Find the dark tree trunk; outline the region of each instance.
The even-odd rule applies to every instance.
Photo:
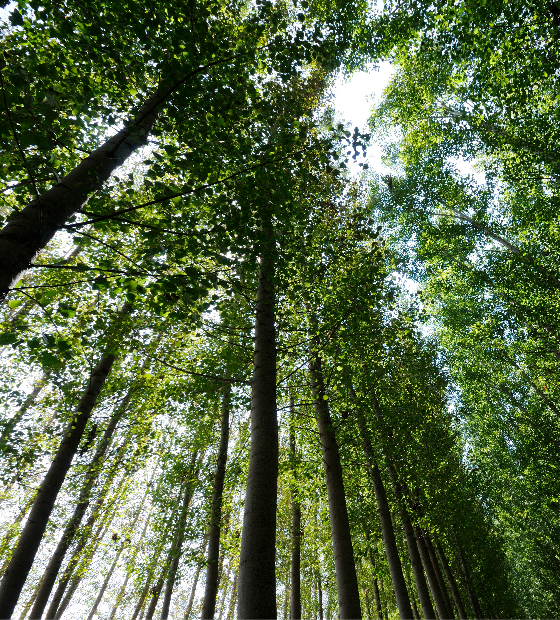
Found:
[[[374,488],[380,519],[383,540],[390,573],[398,609],[401,620],[411,620],[413,616],[412,608],[404,577],[396,543],[395,535],[385,489],[378,466],[374,459],[371,443],[362,413],[358,412],[363,445],[367,465]]]
[[[321,360],[315,348],[317,343],[313,342],[310,348],[310,371],[311,389],[314,401],[314,406],[321,442],[328,498],[330,523],[333,546],[340,620],[361,618],[361,606],[346,501],[339,451],[327,401],[324,397],[325,391]]]
[[[48,609],[47,614],[47,618],[59,618],[63,611],[61,601],[67,586],[70,581],[78,563],[82,552],[90,540],[89,537],[95,523],[100,513],[112,483],[117,473],[125,453],[124,445],[119,448],[117,456],[96,501],[77,544],[58,584]],[[98,534],[92,537],[95,540],[99,538],[103,525],[98,528]]]
[[[132,396],[131,388],[120,405],[116,414],[111,418],[85,476],[84,482],[79,495],[77,504],[73,515],[67,524],[60,540],[43,575],[41,586],[30,615],[30,620],[41,618],[67,551],[72,543],[86,511],[89,506],[92,490],[101,472],[104,458],[112,440],[113,435]]]
[[[190,614],[191,614],[197,587],[198,581],[200,575],[201,569],[201,564],[199,563],[196,570],[194,577],[190,595],[186,611],[184,616],[184,620],[190,620]],[[205,557],[206,549],[208,541],[208,537],[205,537],[204,543],[202,551],[202,556]]]
[[[131,154],[146,142],[157,117],[157,107],[162,101],[162,93],[159,89],[141,108],[138,113],[127,126],[109,139],[101,146],[90,154],[58,183],[35,199],[22,210],[12,217],[0,232],[0,263],[2,267],[0,274],[0,302],[5,297],[37,255],[66,223],[70,217],[82,209],[92,195],[101,188],[115,170],[122,165]]]
[[[254,360],[251,402],[251,440],[238,578],[238,618],[242,620],[263,619],[275,619],[277,615],[275,566],[277,485],[278,467],[278,430],[276,400],[276,341],[274,308],[275,298],[273,283],[273,263],[266,253],[260,261],[258,283],[254,343]]]
[[[462,549],[453,525],[452,531],[461,568],[463,575],[465,585],[471,606],[476,618],[480,620],[483,616],[479,604],[471,579],[469,569],[463,554]]]
[[[94,615],[97,613],[97,609],[100,603],[109,584],[115,569],[117,565],[121,555],[124,548],[124,540],[120,545],[116,556],[104,580],[100,590],[92,608],[88,616],[87,620],[92,620]]]
[[[223,389],[220,442],[213,489],[209,534],[206,579],[204,596],[201,616],[202,620],[210,620],[214,618],[219,579],[219,560],[222,507],[222,500],[226,467],[229,436],[230,398],[231,388],[227,383]]]
[[[34,560],[56,500],[77,449],[98,397],[115,360],[115,354],[103,355],[91,374],[88,385],[81,399],[73,418],[65,430],[57,453],[38,491],[26,523],[0,585],[0,618],[10,618],[15,607]],[[122,310],[122,315],[130,313],[132,307],[126,303]]]
[[[436,540],[436,548],[439,558],[444,570],[455,604],[460,620],[467,620],[467,616],[459,590],[446,556],[440,544]]]
[[[166,564],[168,569],[161,578],[165,578],[165,590],[160,620],[167,620],[169,613],[171,598],[176,578],[178,567],[182,552],[188,509],[193,496],[195,487],[198,477],[201,461],[196,465],[196,461],[198,454],[196,450],[192,456],[191,462],[188,469],[182,504],[176,526],[172,544],[168,556]],[[161,586],[159,589],[158,596],[161,591]]]
[[[430,620],[436,618],[426,580],[424,575],[421,557],[420,556],[412,523],[405,505],[404,495],[395,470],[393,465],[389,464],[388,469],[394,491],[399,507],[399,511],[403,525],[409,556],[412,568],[417,591],[423,615],[425,620]]]
[[[292,505],[292,539],[291,572],[290,613],[289,620],[301,620],[301,578],[300,574],[301,554],[301,507],[296,494],[293,490],[291,499]],[[296,446],[294,430],[294,399],[290,396],[290,447],[292,462],[292,467],[295,478],[296,472],[295,466],[296,458]]]
[[[431,540],[427,532],[423,530],[422,532],[424,541],[426,545],[435,574],[446,606],[448,615],[446,617],[450,619],[455,620],[453,612],[453,607],[446,587],[445,580],[441,571],[437,557]]]
[[[413,526],[416,538],[418,549],[430,589],[435,605],[438,616],[441,620],[447,620],[448,616],[448,612],[436,575],[434,568],[432,565],[428,550],[424,539],[419,528]]]
[[[373,577],[373,586],[374,596],[376,607],[377,616],[377,620],[383,620],[382,606],[381,601],[377,578]]]
[[[321,580],[321,576],[319,573],[317,580],[318,595],[319,615],[319,620],[323,620],[324,616],[323,601],[323,593]]]

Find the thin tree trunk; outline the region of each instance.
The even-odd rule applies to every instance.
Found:
[[[447,609],[448,614],[446,617],[450,619],[455,620],[453,612],[453,607],[446,587],[445,580],[441,571],[437,557],[432,543],[428,533],[424,530],[422,530],[423,538],[426,545],[435,574]]]
[[[378,620],[383,620],[382,606],[381,601],[379,589],[377,579],[375,576],[373,579],[373,585],[374,597],[376,606],[377,616]]]
[[[16,426],[21,420],[27,411],[35,402],[40,393],[47,383],[51,373],[49,372],[44,372],[40,380],[35,385],[32,391],[26,398],[17,412],[11,419],[4,423],[3,429],[0,438],[0,448],[5,446],[11,434]]]
[[[96,613],[99,605],[104,595],[105,591],[108,586],[121,555],[124,548],[124,541],[122,541],[115,558],[111,566],[109,571],[106,576],[98,595],[90,612],[88,616],[87,620],[91,620]]]
[[[367,466],[374,488],[380,519],[383,540],[399,614],[401,620],[411,620],[413,616],[412,608],[403,573],[400,558],[398,552],[389,506],[380,472],[378,467],[374,460],[373,451],[363,416],[359,410],[358,419],[362,436],[362,440]]]
[[[205,590],[201,615],[202,620],[210,620],[214,618],[219,579],[220,538],[221,530],[220,525],[222,513],[222,502],[224,482],[226,469],[229,433],[230,400],[231,388],[230,384],[225,384],[223,390],[220,443],[214,480],[210,522]]]
[[[71,578],[70,584],[59,607],[56,612],[55,620],[59,620],[68,606],[74,594],[81,582],[85,574],[85,569],[96,553],[109,528],[110,523],[112,520],[104,526],[99,528],[97,537],[94,538],[94,543],[82,559],[78,568],[75,573]],[[47,614],[48,618],[52,617]]]
[[[323,593],[320,572],[317,579],[318,594],[319,614],[319,620],[323,620],[324,616],[323,601]]]
[[[132,388],[130,388],[120,405],[117,412],[110,420],[86,473],[84,482],[82,486],[74,513],[68,522],[57,546],[43,574],[41,586],[30,615],[30,620],[41,618],[55,582],[62,563],[67,552],[72,543],[80,525],[83,517],[89,507],[92,490],[101,472],[104,458],[112,440],[113,435],[132,396]]]
[[[183,499],[183,501],[174,536],[172,546],[169,552],[167,563],[169,567],[166,577],[166,587],[162,607],[161,616],[161,620],[167,620],[169,613],[171,598],[182,551],[188,508],[192,499],[200,468],[202,456],[197,466],[195,465],[198,454],[196,450],[192,456],[191,462],[188,470]]]
[[[192,611],[193,604],[199,577],[201,570],[201,565],[199,562],[194,576],[193,583],[187,607],[183,620],[190,620],[190,615]],[[208,541],[208,537],[205,537],[204,544],[202,552],[202,556],[205,557],[206,549]]]
[[[310,372],[311,388],[322,449],[324,469],[325,470],[329,509],[329,515],[333,545],[340,620],[361,618],[361,610],[358,584],[353,551],[340,458],[336,437],[330,416],[329,406],[326,398],[321,359],[316,350],[316,343],[312,342],[310,349]]]
[[[436,550],[439,558],[444,570],[454,601],[457,612],[459,616],[460,620],[467,620],[467,616],[459,590],[455,579],[442,547],[439,542],[436,541]]]
[[[88,384],[77,408],[75,415],[65,430],[57,453],[37,493],[27,521],[22,531],[17,545],[0,585],[0,618],[7,618],[11,617],[38,550],[57,497],[78,447],[96,401],[116,358],[114,354],[103,355],[91,374]],[[123,316],[129,314],[132,309],[130,304],[125,304],[120,312]]]
[[[291,566],[291,577],[290,581],[291,585],[290,604],[290,620],[297,620],[301,619],[301,578],[300,574],[301,554],[301,507],[296,495],[295,491],[292,491],[292,543]],[[292,468],[295,476],[296,448],[294,429],[294,400],[291,395],[289,404],[290,410],[290,448],[293,465]]]
[[[278,428],[276,402],[276,367],[275,296],[273,282],[274,273],[272,261],[266,252],[259,265],[254,343],[254,359],[251,401],[251,440],[238,578],[238,616],[239,620],[262,619],[273,619],[277,618],[275,564],[277,484],[278,468]]]
[[[113,620],[115,618],[118,608],[126,590],[132,571],[128,568],[125,578],[125,580],[119,591],[110,615],[109,620]],[[147,517],[141,534],[134,548],[130,558],[129,565],[134,566],[136,558],[139,552],[142,541],[148,528],[151,516],[151,510]]]
[[[435,571],[431,561],[427,547],[423,537],[418,527],[413,526],[416,537],[417,546],[427,579],[435,605],[438,616],[441,620],[447,620],[448,616],[447,607],[437,579]]]
[[[237,570],[234,575],[234,578],[232,587],[232,591],[230,600],[228,612],[226,620],[233,620],[234,616],[236,600],[237,596]],[[184,620],[189,620],[186,615]]]
[[[423,569],[422,562],[419,552],[413,527],[411,520],[405,505],[404,495],[395,470],[392,464],[389,463],[388,468],[389,474],[397,501],[405,535],[408,551],[420,604],[422,608],[422,612],[425,620],[429,620],[437,618],[435,614]]]
[[[472,609],[477,619],[482,619],[483,617],[474,589],[471,579],[469,570],[462,551],[454,525],[451,527],[452,531],[464,579],[465,585]]]

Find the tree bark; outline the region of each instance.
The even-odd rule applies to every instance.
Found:
[[[379,620],[383,620],[382,606],[381,601],[379,589],[377,579],[375,576],[373,579],[373,585],[374,597],[376,606],[377,618]]]
[[[199,577],[201,570],[201,563],[198,563],[196,571],[194,577],[190,595],[186,611],[183,620],[190,620],[190,615],[192,611],[193,604]],[[208,541],[208,537],[205,537],[204,541],[204,545],[202,551],[203,558],[205,555]]]
[[[88,616],[87,620],[91,620],[96,613],[99,605],[102,599],[116,567],[121,555],[124,548],[124,540],[119,547],[117,554],[105,578],[101,588],[92,608]]]
[[[413,616],[412,608],[397,547],[390,511],[385,489],[378,466],[374,460],[372,447],[362,414],[359,410],[358,417],[362,437],[362,441],[368,470],[373,484],[380,520],[383,540],[390,573],[398,609],[401,620],[411,620]]]
[[[145,144],[157,117],[157,107],[162,101],[162,89],[157,89],[154,95],[147,100],[133,119],[122,129],[89,155],[55,185],[32,201],[21,211],[12,217],[0,232],[0,300],[3,300],[37,255],[66,223],[70,217],[82,209],[93,194],[101,188],[115,170],[123,164],[129,156],[141,146]]]
[[[321,442],[328,497],[330,525],[333,545],[340,620],[361,618],[361,606],[346,501],[340,456],[325,391],[321,359],[316,350],[316,343],[312,342],[310,348],[310,379],[315,411]]]
[[[84,482],[80,491],[77,504],[73,515],[67,524],[59,542],[43,574],[41,586],[30,615],[30,620],[41,618],[55,582],[62,563],[80,525],[83,517],[90,503],[91,492],[101,472],[104,458],[112,440],[113,435],[132,396],[132,388],[130,388],[120,405],[117,411],[110,420],[86,473]]]
[[[420,556],[412,523],[405,505],[404,495],[395,470],[392,464],[388,464],[388,469],[394,491],[399,507],[399,511],[403,525],[409,556],[412,568],[417,591],[423,615],[426,620],[430,620],[436,618],[426,580],[423,570],[422,561]]]
[[[58,607],[61,603],[64,592],[80,559],[80,555],[89,542],[89,535],[100,513],[111,485],[116,475],[124,455],[124,446],[121,446],[114,462],[87,521],[80,538],[64,571],[52,599],[47,612],[47,618],[58,618],[63,612]],[[92,537],[95,539],[99,536],[99,532],[103,526],[99,527],[97,536]]]
[[[277,484],[278,468],[278,430],[276,400],[276,367],[275,296],[273,282],[274,271],[272,261],[267,255],[260,259],[258,282],[255,327],[254,363],[252,381],[251,408],[251,440],[238,578],[238,616],[239,620],[272,619],[277,618],[275,564]]]
[[[50,372],[44,372],[40,380],[37,382],[32,391],[26,398],[22,405],[15,415],[11,419],[4,423],[4,426],[0,438],[0,450],[5,446],[16,425],[21,421],[26,412],[35,402],[40,393],[46,384],[50,376]]]
[[[438,616],[441,620],[447,620],[448,616],[448,611],[436,575],[434,568],[432,565],[427,547],[421,532],[418,527],[413,526],[416,538],[417,545],[419,553],[435,605]]]
[[[452,606],[446,586],[444,577],[441,571],[437,557],[432,543],[428,533],[424,530],[422,530],[423,538],[426,545],[435,574],[447,609],[448,614],[446,617],[450,619],[455,620]]]
[[[301,554],[301,508],[295,492],[293,490],[291,499],[292,503],[292,539],[291,572],[290,614],[289,616],[290,620],[297,620],[301,619],[301,578],[300,574]],[[295,477],[296,446],[294,430],[294,400],[291,395],[289,404],[290,410],[290,448],[292,460],[292,469]]]
[[[73,418],[65,429],[59,448],[52,463],[39,488],[28,518],[0,585],[0,618],[7,618],[11,617],[38,550],[57,497],[78,447],[100,392],[110,372],[116,358],[113,354],[103,355],[91,374],[87,387],[81,399]],[[126,303],[121,310],[122,317],[129,314],[133,308]]]
[[[436,542],[436,550],[445,573],[454,601],[460,620],[467,620],[467,615],[462,600],[458,587],[442,547],[439,542]]]
[[[172,545],[169,551],[166,565],[169,569],[161,575],[165,582],[166,588],[162,605],[161,620],[167,620],[169,613],[171,598],[174,586],[179,563],[181,557],[188,509],[193,496],[200,468],[202,456],[197,466],[196,463],[199,451],[195,450],[192,455],[191,462],[188,468],[182,504],[174,534]],[[152,617],[147,614],[146,620]],[[152,613],[153,614],[155,610],[155,605]]]
[[[201,615],[202,620],[214,619],[219,580],[219,569],[220,543],[223,489],[226,469],[229,434],[230,400],[231,388],[230,384],[225,384],[223,390],[220,441],[215,475],[214,479],[209,534],[205,590]]]
[[[483,617],[474,589],[471,579],[469,570],[463,554],[461,546],[454,526],[451,527],[460,563],[465,585],[472,609],[477,619],[482,619]]]
[[[233,620],[235,610],[235,606],[237,595],[237,570],[234,575],[234,578],[232,587],[232,591],[227,615],[225,620]],[[184,620],[189,620],[186,615]]]

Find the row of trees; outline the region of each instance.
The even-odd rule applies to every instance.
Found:
[[[467,618],[555,615],[555,458],[558,409],[555,403],[554,300],[558,282],[554,269],[554,158],[546,148],[554,99],[554,45],[538,58],[545,80],[517,97],[523,70],[496,94],[497,74],[505,70],[485,46],[487,23],[499,33],[516,19],[516,38],[501,36],[496,56],[523,65],[527,45],[553,36],[536,7],[517,14],[496,1],[474,16],[471,8],[453,3],[388,5],[375,15],[365,3],[180,2],[143,5],[102,0],[86,4],[71,2],[19,2],[5,31],[2,73],[5,228],[0,232],[4,411],[1,440],[4,515],[0,617],[214,618],[334,617]],[[363,163],[367,137],[338,123],[325,98],[335,71],[392,54],[397,74],[372,122],[373,131],[400,138],[387,146],[396,174],[381,180],[370,174],[354,181],[345,173],[347,155]],[[497,121],[534,108],[531,149]],[[484,188],[455,173],[452,157],[476,156],[488,169]],[[420,300],[400,288],[399,271],[424,282]],[[526,177],[537,152],[546,175]],[[547,245],[546,261],[529,241],[537,235]],[[516,239],[504,222],[516,222]]]

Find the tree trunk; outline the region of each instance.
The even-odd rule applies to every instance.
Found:
[[[110,581],[121,555],[124,548],[124,541],[122,541],[116,556],[111,566],[109,571],[106,576],[98,595],[90,612],[88,616],[87,620],[91,620],[96,613],[99,605],[104,595],[106,589]]]
[[[201,570],[201,564],[199,563],[196,570],[190,595],[186,611],[184,616],[184,620],[190,620],[190,615],[192,611],[193,604],[199,577]],[[204,544],[202,551],[202,556],[205,557],[206,549],[208,541],[208,537],[205,537]]]
[[[446,606],[448,615],[445,617],[450,619],[455,620],[453,612],[453,609],[445,583],[445,580],[441,571],[437,557],[430,538],[427,532],[423,530],[422,532],[424,541],[426,545],[435,574]]]
[[[451,527],[452,531],[464,579],[465,585],[472,609],[477,619],[482,619],[483,617],[472,583],[469,570],[465,560],[454,525]]]
[[[41,618],[55,582],[62,563],[79,527],[83,517],[89,506],[92,490],[101,472],[104,458],[110,445],[113,435],[132,396],[132,387],[125,396],[118,409],[109,422],[86,473],[84,482],[80,491],[77,504],[73,515],[67,524],[59,542],[43,575],[41,586],[30,615],[30,620]]]
[[[125,128],[117,133],[89,155],[59,182],[32,201],[21,211],[14,215],[0,232],[0,263],[2,267],[0,274],[0,302],[5,297],[37,255],[66,223],[70,217],[82,209],[92,194],[99,190],[117,168],[121,166],[131,154],[141,146],[145,144],[157,117],[157,107],[162,101],[162,89],[158,88],[155,94],[146,101],[132,121],[125,124]]]
[[[316,350],[316,343],[312,342],[310,349],[310,380],[315,412],[320,436],[326,480],[329,509],[329,515],[333,545],[340,620],[361,618],[361,610],[359,592],[346,501],[339,451],[327,401],[320,357]]]
[[[37,552],[57,497],[78,447],[96,401],[115,360],[115,354],[103,355],[91,374],[87,387],[82,396],[74,417],[66,427],[57,453],[39,488],[28,518],[0,585],[0,618],[9,618],[12,614]],[[132,307],[127,302],[121,310],[121,316],[131,313]]]
[[[172,546],[168,555],[168,559],[166,564],[169,568],[166,577],[166,587],[162,607],[161,616],[161,620],[167,620],[169,613],[171,598],[178,568],[179,562],[181,557],[188,509],[193,496],[201,464],[202,456],[197,466],[196,461],[199,452],[195,450],[192,455],[191,462],[188,469],[187,476],[181,509],[175,530]]]
[[[228,613],[225,620],[233,620],[234,616],[236,599],[237,597],[237,570],[234,575],[234,578],[232,587],[232,591],[229,606]],[[189,620],[186,615],[184,620]]]
[[[425,620],[435,619],[436,618],[423,570],[422,561],[420,556],[412,523],[405,505],[404,495],[395,470],[392,464],[388,464],[388,469],[394,491],[399,507],[399,511],[403,525],[409,556],[412,568],[417,591],[423,615]]]
[[[418,527],[413,526],[416,538],[417,545],[420,556],[435,605],[438,616],[441,620],[447,620],[448,616],[447,607],[437,579],[435,571],[431,561],[427,547],[423,537]]]
[[[439,542],[436,542],[436,548],[439,558],[444,570],[455,604],[460,620],[467,620],[467,616],[458,587],[442,547]]]
[[[323,601],[323,593],[322,588],[321,577],[319,573],[317,581],[318,593],[319,615],[319,620],[323,620],[324,616]]]
[[[290,581],[291,585],[290,604],[290,620],[297,620],[301,619],[301,579],[300,575],[301,553],[301,508],[295,492],[293,490],[291,499],[292,503],[292,543],[291,566],[291,577]],[[295,476],[296,448],[294,429],[294,398],[290,397],[290,442],[290,448],[293,465],[292,468]]]
[[[379,620],[383,620],[383,617],[381,601],[379,589],[377,579],[375,576],[373,579],[373,585],[374,597],[376,606],[377,618]]]
[[[201,616],[202,620],[206,620],[214,618],[219,579],[219,562],[222,504],[223,491],[226,468],[229,437],[229,422],[231,385],[225,384],[223,390],[220,443],[214,480],[210,522],[205,590]]]
[[[277,618],[275,564],[277,484],[278,468],[278,429],[276,403],[276,342],[274,309],[275,303],[273,263],[266,255],[260,260],[258,281],[254,343],[254,360],[251,401],[251,440],[238,578],[238,616],[239,620],[262,619],[273,619]]]
[[[359,410],[358,417],[362,438],[363,447],[366,458],[367,467],[373,484],[379,513],[383,540],[390,573],[398,609],[401,620],[411,620],[413,616],[412,608],[403,573],[400,558],[398,552],[388,501],[379,469],[374,460],[372,447],[362,414]]]
[[[0,450],[5,446],[13,430],[23,417],[27,411],[35,402],[40,393],[46,384],[50,376],[51,372],[44,372],[40,380],[35,385],[31,393],[26,398],[22,405],[15,415],[8,421],[4,423],[2,432],[0,438]]]
[[[110,615],[109,620],[113,620],[115,618],[118,608],[126,590],[132,572],[129,567],[126,574],[125,580],[119,591]],[[148,528],[151,516],[151,510],[147,517],[141,534],[139,539],[135,545],[132,553],[130,557],[129,566],[134,566],[136,558],[140,550],[142,541]]]

